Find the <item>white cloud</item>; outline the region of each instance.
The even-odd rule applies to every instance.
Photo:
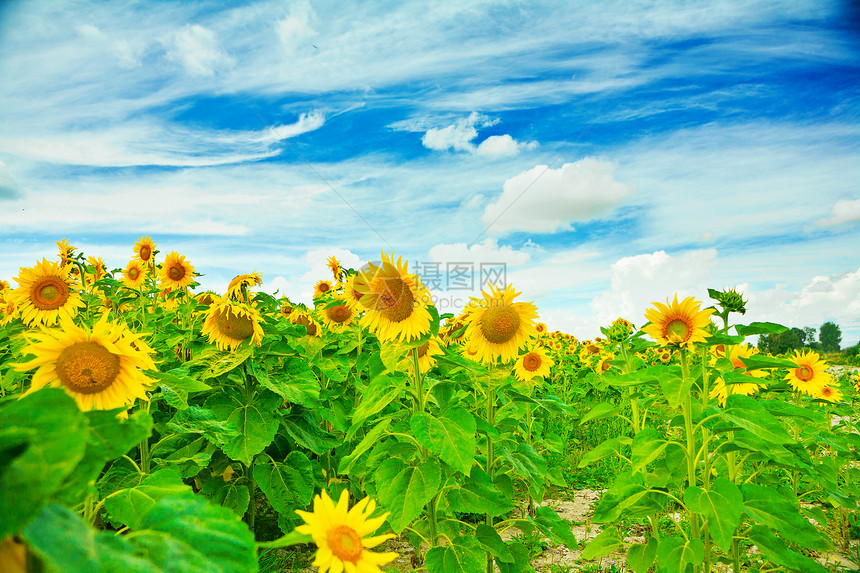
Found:
[[[169,40],[166,55],[167,59],[181,65],[189,75],[199,77],[212,77],[219,71],[232,67],[235,61],[221,48],[215,33],[209,29],[197,24],[187,25],[172,34]]]
[[[531,253],[524,251],[518,250],[509,245],[499,245],[497,239],[487,238],[481,243],[473,244],[469,246],[465,243],[439,244],[429,249],[429,256],[432,261],[441,263],[443,268],[448,263],[460,263],[464,262],[473,264],[477,270],[480,264],[504,264],[512,267],[521,266],[531,261]]]
[[[620,316],[640,325],[644,322],[643,313],[656,301],[665,302],[666,298],[672,299],[677,292],[679,301],[688,296],[694,296],[701,301],[707,300],[707,285],[711,283],[712,271],[717,264],[717,252],[714,248],[687,252],[677,257],[672,256],[663,251],[621,258],[611,266],[611,289],[593,298],[591,306],[600,324],[605,325]]]
[[[491,226],[492,232],[503,233],[518,230],[548,233],[571,229],[571,221],[591,219],[608,213],[634,190],[631,186],[616,181],[613,174],[615,167],[612,163],[592,158],[586,158],[573,163],[567,163],[557,170],[544,165],[539,165],[504,182],[503,192],[498,201],[487,206],[481,220]]]
[[[843,200],[837,201],[833,206],[829,218],[820,220],[818,224],[824,226],[836,225],[848,222],[856,221],[860,220],[860,199],[854,200]]]
[[[710,231],[703,231],[699,236],[699,242],[706,243],[710,243],[714,241],[714,233]]]
[[[468,117],[442,128],[431,128],[426,131],[421,140],[424,147],[432,150],[443,151],[451,150],[472,153],[490,157],[501,157],[514,156],[522,150],[531,150],[538,146],[537,142],[518,142],[508,134],[489,136],[477,145],[472,142],[478,137],[477,127],[488,127],[496,124],[499,120],[493,120],[476,112],[472,112]],[[398,128],[412,130],[422,122],[411,121],[398,123]]]
[[[316,13],[307,1],[292,4],[288,15],[276,22],[275,29],[280,42],[288,52],[293,53],[301,51],[308,52],[315,49],[311,43],[312,39],[318,35],[312,23],[316,17]]]

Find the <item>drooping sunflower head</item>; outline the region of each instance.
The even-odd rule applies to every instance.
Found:
[[[444,354],[441,345],[440,337],[433,336],[426,342],[409,350],[406,356],[401,363],[404,370],[413,372],[414,360],[413,354],[417,354],[420,373],[425,374],[431,370],[436,364],[436,356]]]
[[[319,306],[318,311],[328,329],[340,332],[350,326],[354,321],[356,314],[354,310],[347,304],[344,296],[339,295],[333,299]]]
[[[87,259],[88,264],[92,267],[92,269],[87,277],[87,281],[88,285],[93,285],[97,281],[103,278],[107,275],[107,271],[105,262],[102,257],[89,256]]]
[[[133,248],[136,258],[144,263],[148,263],[152,261],[154,256],[156,253],[156,245],[149,236],[144,236],[137,240]]]
[[[16,370],[25,371],[37,368],[25,396],[46,386],[61,387],[75,399],[81,410],[108,409],[131,406],[136,398],[148,400],[145,391],[154,381],[142,372],[146,370],[156,370],[150,355],[152,350],[123,324],[109,322],[105,313],[90,331],[79,328],[68,315],[60,317],[60,328],[48,329],[40,326],[40,332],[26,335],[29,345],[22,350],[22,354],[35,356],[30,361],[15,365]]]
[[[678,304],[677,293],[672,304],[668,300],[665,305],[659,302],[654,302],[654,307],[647,310],[644,317],[651,323],[641,329],[663,346],[669,345],[683,347],[691,349],[696,342],[703,342],[709,334],[705,329],[710,323],[710,316],[715,310],[711,308],[699,310],[701,303],[693,297],[688,297]]]
[[[609,371],[612,367],[611,361],[615,359],[615,354],[611,353],[607,353],[605,354],[601,354],[594,368],[595,372],[599,374],[603,374]]]
[[[341,267],[340,263],[335,256],[332,256],[327,259],[327,266],[331,271],[333,276],[333,280],[337,281],[340,280],[341,271]]]
[[[832,376],[826,372],[828,366],[825,360],[821,359],[817,352],[810,350],[801,351],[796,349],[793,361],[797,367],[791,368],[784,378],[797,391],[812,396],[816,395],[820,388],[832,383]]]
[[[514,360],[519,350],[525,346],[529,339],[535,336],[535,327],[534,320],[537,316],[537,310],[534,304],[529,302],[513,302],[514,298],[522,294],[515,291],[512,285],[507,285],[503,290],[490,285],[490,292],[482,292],[484,299],[472,299],[477,305],[469,314],[466,338],[470,344],[474,344],[477,349],[479,360],[484,363],[494,363],[499,359],[504,363]]]
[[[545,378],[549,376],[551,368],[555,363],[549,356],[545,347],[536,344],[530,346],[526,353],[520,355],[517,359],[514,366],[514,373],[517,379],[523,382],[529,383],[538,377]]]
[[[211,291],[206,291],[198,294],[194,297],[197,305],[202,306],[211,306],[216,302],[222,299],[215,292]]]
[[[375,501],[367,496],[349,510],[348,503],[348,491],[344,489],[336,506],[325,490],[320,494],[316,495],[313,501],[313,512],[295,510],[305,523],[295,528],[301,534],[310,535],[318,548],[313,565],[319,568],[320,573],[345,571],[349,573],[381,573],[380,567],[394,560],[398,554],[393,552],[377,553],[368,551],[397,536],[390,534],[371,536],[385,521],[389,513],[373,518],[371,516],[376,508]]]
[[[714,387],[710,393],[710,398],[718,398],[720,405],[724,406],[729,395],[736,394],[751,396],[763,386],[752,379],[767,377],[767,371],[760,369],[748,371],[742,359],[758,354],[758,349],[747,344],[729,346],[725,356],[732,364],[734,372],[738,372],[750,377],[750,382],[726,384],[721,376],[716,379]],[[712,359],[712,364],[716,364],[716,359]],[[722,353],[726,353],[725,346]]]
[[[290,323],[304,327],[307,336],[316,337],[322,337],[322,328],[318,321],[312,316],[311,312],[295,307],[294,307],[289,316]]]
[[[57,246],[59,250],[60,264],[64,267],[70,263],[74,256],[74,252],[76,248],[69,243],[65,238],[60,241],[56,241]]]
[[[202,328],[202,334],[208,337],[209,343],[214,343],[219,350],[233,350],[246,340],[259,347],[263,337],[263,331],[260,324],[262,318],[257,310],[249,305],[225,299],[219,299],[211,304],[205,315]]]
[[[250,303],[250,294],[248,290],[253,287],[263,285],[262,274],[254,270],[252,273],[239,275],[232,279],[228,287],[225,297],[234,300]]]
[[[429,293],[424,287],[417,276],[408,273],[408,263],[402,263],[401,257],[394,262],[392,258],[382,252],[382,262],[378,265],[370,263],[359,274],[352,285],[362,296],[359,303],[367,309],[361,324],[374,332],[381,342],[393,340],[408,341],[417,339],[430,331],[432,319],[429,309],[431,302]]]
[[[84,305],[76,288],[76,282],[70,275],[71,266],[63,266],[58,262],[50,262],[44,258],[32,268],[22,267],[16,280],[19,286],[9,294],[9,299],[15,302],[23,322],[28,325],[36,324],[53,325],[60,316],[72,317],[77,313],[77,309]]]
[[[174,251],[168,254],[164,262],[159,269],[159,287],[163,289],[178,290],[189,287],[194,282],[195,270],[193,266],[186,260],[184,256]]]

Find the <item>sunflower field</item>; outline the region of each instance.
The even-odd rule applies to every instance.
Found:
[[[330,277],[319,277],[312,308],[259,291],[263,279],[257,271],[235,277],[225,293],[199,292],[195,267],[177,251],[161,256],[153,240],[142,237],[125,269],[108,270],[103,260],[59,240],[59,255],[36,263],[0,286],[0,572],[236,572],[310,570],[355,573],[416,570],[430,573],[535,572],[534,556],[549,544],[577,552],[577,564],[545,571],[599,571],[606,556],[617,555],[624,569],[636,572],[784,571],[821,572],[836,569],[831,554],[857,558],[858,445],[857,372],[836,372],[813,350],[778,357],[759,353],[747,337],[785,331],[775,323],[740,323],[747,302],[736,291],[709,291],[712,302],[667,297],[635,317],[618,318],[590,341],[546,329],[534,304],[522,301],[512,285],[490,285],[457,316],[437,312],[431,294],[403,260],[387,254],[355,271],[329,258]],[[605,482],[583,537],[545,501],[551,496],[578,494],[569,485],[599,469]],[[274,559],[287,554],[307,556],[299,566]]]

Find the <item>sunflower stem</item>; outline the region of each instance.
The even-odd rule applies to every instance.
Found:
[[[696,459],[697,453],[692,421],[692,401],[691,397],[692,391],[689,390],[684,401],[683,412],[684,417],[687,446],[687,454],[686,452],[688,475],[688,485],[691,487],[696,486],[697,482],[696,473]],[[680,348],[680,358],[683,382],[685,385],[689,379],[689,366],[687,360],[687,350],[682,345]],[[688,509],[688,519],[691,525],[691,531],[693,539],[699,539],[699,526],[697,514]]]
[[[491,382],[487,389],[487,422],[492,427],[495,423],[495,392]],[[490,482],[493,483],[494,465],[494,444],[492,438],[488,432],[487,439],[487,454],[486,471],[489,477]],[[487,551],[487,573],[493,573],[494,567],[494,561],[491,554]],[[486,524],[493,528],[493,517],[488,513],[486,516]]]
[[[256,482],[253,471],[253,458],[250,466],[244,466],[246,478],[249,480],[249,485],[250,497],[248,510],[246,517],[249,528],[256,538],[255,524],[256,510],[255,498],[256,496]]]

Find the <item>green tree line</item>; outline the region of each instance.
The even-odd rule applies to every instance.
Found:
[[[768,352],[772,354],[782,354],[805,348],[807,348],[821,352],[839,352],[842,339],[841,328],[835,323],[828,321],[821,325],[816,335],[816,330],[812,327],[797,328],[793,327],[777,334],[761,334],[758,343],[758,349],[763,352]],[[849,349],[857,352],[856,346]]]

